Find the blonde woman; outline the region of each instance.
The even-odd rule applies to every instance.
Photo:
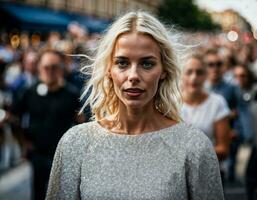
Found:
[[[178,112],[179,92],[177,84],[178,74],[175,51],[169,39],[169,33],[157,19],[145,12],[129,12],[114,22],[100,42],[96,56],[92,65],[93,69],[91,78],[84,93],[86,95],[91,92],[85,105],[90,104],[94,117],[94,121],[73,127],[61,139],[57,148],[53,165],[46,199],[131,199],[177,199],[181,200],[188,199],[224,199],[219,172],[218,161],[210,141],[202,132],[189,125],[182,123]]]

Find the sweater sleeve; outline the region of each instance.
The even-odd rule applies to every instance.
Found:
[[[189,199],[194,200],[223,200],[224,198],[223,190],[221,180],[219,167],[218,160],[212,145],[208,138],[198,130],[199,134],[194,134],[194,137],[189,141],[188,146],[188,150],[186,162],[186,173],[188,193]]]
[[[66,132],[59,142],[55,154],[50,176],[47,193],[46,200],[75,200],[80,199],[80,179],[82,158],[81,154],[83,149],[83,145],[81,143],[83,138],[79,138],[76,128],[72,128]]]

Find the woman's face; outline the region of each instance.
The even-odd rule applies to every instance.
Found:
[[[192,58],[188,59],[184,67],[182,79],[183,89],[186,92],[188,92],[192,94],[201,92],[203,88],[203,85],[206,79],[206,72],[205,67],[204,67],[202,62],[199,60],[195,58]]]
[[[109,70],[111,78],[113,82],[115,92],[121,102],[127,107],[138,109],[143,107],[147,105],[153,105],[154,101],[153,101],[158,89],[158,85],[160,80],[165,78],[165,73],[163,69],[161,60],[160,49],[156,41],[149,36],[138,33],[125,33],[118,37],[114,49],[112,56],[112,65]]]

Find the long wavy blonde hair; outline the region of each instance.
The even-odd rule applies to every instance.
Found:
[[[121,34],[132,32],[136,32],[149,35],[156,41],[160,48],[162,64],[163,68],[166,73],[166,78],[160,82],[158,91],[155,97],[155,106],[157,110],[170,119],[177,121],[181,121],[179,113],[179,106],[181,103],[181,96],[178,85],[178,81],[180,73],[177,56],[172,42],[170,33],[161,22],[151,15],[145,12],[140,11],[136,12],[130,12],[117,19],[109,28],[104,36],[100,39],[99,44],[94,57],[91,63],[82,68],[83,73],[90,74],[90,78],[86,84],[85,89],[81,96],[82,101],[86,96],[86,100],[81,110],[81,113],[87,105],[90,105],[92,114],[93,114],[92,118],[96,120],[101,120],[110,116],[116,119],[119,113],[119,100],[114,91],[113,83],[108,76],[108,67],[110,66],[112,53],[117,39]]]

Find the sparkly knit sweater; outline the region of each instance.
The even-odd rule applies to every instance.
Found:
[[[51,172],[46,200],[73,200],[77,199],[94,200],[182,200],[190,199],[197,200],[220,200],[224,199],[222,186],[220,177],[218,161],[212,145],[208,138],[200,131],[185,123],[181,123],[156,131],[149,132],[136,135],[123,135],[111,132],[96,122],[90,122],[75,126],[66,132],[60,141],[57,147]]]

